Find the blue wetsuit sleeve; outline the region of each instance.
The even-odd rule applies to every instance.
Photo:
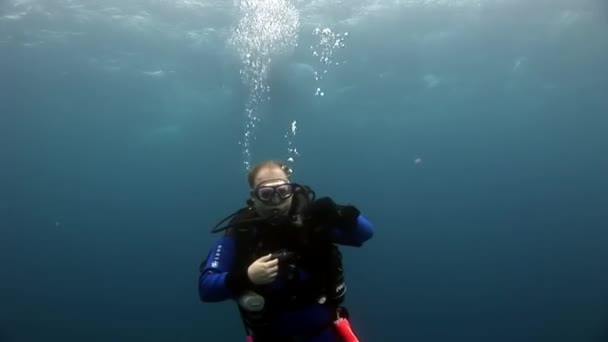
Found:
[[[246,269],[235,269],[236,246],[234,238],[227,235],[219,239],[210,251],[207,257],[201,266],[200,271],[198,287],[200,300],[204,302],[217,302],[233,298],[245,290],[251,283],[247,275]]]
[[[364,241],[370,240],[374,233],[373,227],[370,221],[362,215],[359,215],[355,226],[347,228],[343,227],[332,227],[329,231],[330,240],[335,243],[343,245],[359,247],[363,245]]]

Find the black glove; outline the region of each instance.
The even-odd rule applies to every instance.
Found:
[[[337,226],[348,230],[356,227],[357,223],[357,219],[360,213],[358,209],[351,205],[337,205],[330,197],[322,197],[310,204],[307,211],[307,216],[312,223],[316,225],[320,225]]]

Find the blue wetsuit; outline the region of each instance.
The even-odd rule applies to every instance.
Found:
[[[233,268],[235,264],[236,242],[234,236],[226,235],[217,241],[211,250],[205,262],[201,267],[201,272],[199,280],[199,291],[200,299],[204,302],[217,302],[231,299],[236,300],[239,293],[250,283],[246,275],[237,276]],[[327,326],[327,322],[331,322],[336,313],[329,306],[318,304],[311,304],[309,307],[295,311],[283,312],[273,318],[272,323],[273,331],[282,336],[288,336],[305,335],[312,331],[319,331],[319,328],[327,327],[307,341],[314,342],[337,342],[342,340],[334,330]],[[335,244],[359,247],[373,236],[373,228],[371,224],[363,215],[359,215],[355,229],[343,229],[337,226],[329,229],[330,240]],[[278,288],[282,285],[278,279],[270,285]],[[307,276],[303,270],[298,270],[304,278]]]

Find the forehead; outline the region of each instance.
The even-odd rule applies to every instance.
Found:
[[[283,170],[277,167],[273,167],[271,168],[264,168],[260,170],[254,179],[254,187],[262,183],[267,182],[271,180],[288,180]]]

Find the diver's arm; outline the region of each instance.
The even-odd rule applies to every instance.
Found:
[[[242,270],[234,269],[236,249],[234,237],[227,235],[219,239],[211,250],[205,262],[201,265],[198,288],[201,301],[206,302],[218,302],[236,297],[251,285],[246,269]]]
[[[362,246],[364,242],[370,239],[374,235],[373,227],[370,221],[361,214],[356,217],[356,222],[349,224],[344,223],[332,226],[328,232],[331,241],[338,244],[358,247]]]

